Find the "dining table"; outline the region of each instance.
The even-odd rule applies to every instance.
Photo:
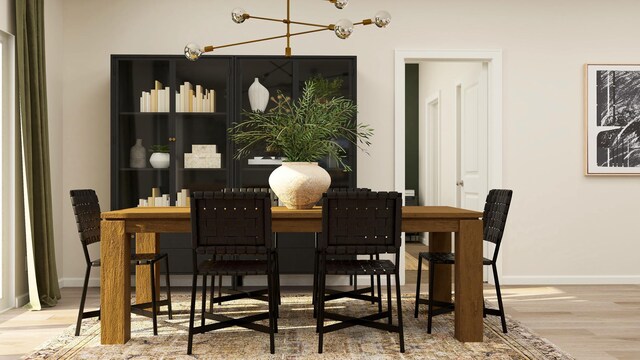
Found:
[[[444,206],[402,206],[402,231],[410,233],[429,233],[429,252],[451,252],[455,246],[455,265],[444,267],[436,273],[434,284],[434,300],[448,302],[452,299],[452,279],[455,287],[454,337],[461,342],[483,342],[483,233],[482,212]],[[101,216],[101,243],[100,248],[101,270],[100,284],[101,318],[101,344],[125,344],[131,337],[131,281],[130,266],[131,240],[135,241],[135,253],[157,253],[160,248],[160,233],[191,233],[191,216],[189,207],[173,207],[139,207],[103,212]],[[303,232],[320,233],[322,228],[322,207],[303,210],[288,209],[284,207],[272,207],[272,232],[277,233]],[[159,290],[159,268],[155,270],[156,278],[151,280],[149,267],[138,267],[135,276],[135,294],[137,303],[151,302],[151,281],[155,281]]]

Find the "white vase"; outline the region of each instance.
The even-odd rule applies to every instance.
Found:
[[[153,168],[168,168],[170,165],[170,154],[168,153],[162,153],[156,152],[151,154],[151,156],[149,160]]]
[[[146,168],[146,149],[142,145],[142,139],[136,139],[135,145],[131,147],[130,154],[130,168]]]
[[[256,111],[265,112],[269,99],[269,90],[260,83],[258,78],[255,78],[253,84],[249,87],[248,92],[249,100],[252,111]]]
[[[317,162],[283,162],[281,166],[275,169],[271,174],[269,178],[269,184],[271,188],[285,206],[290,209],[311,209],[321,198],[323,193],[327,191],[331,182],[331,178],[327,171],[319,166]]]

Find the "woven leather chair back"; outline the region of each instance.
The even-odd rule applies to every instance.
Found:
[[[270,196],[271,206],[278,206],[278,199],[275,193],[269,188],[226,188],[221,191],[226,192],[262,192],[269,193]]]
[[[512,197],[512,190],[500,189],[492,189],[488,194],[483,214],[483,220],[484,240],[495,244],[494,256],[494,260],[497,258],[505,227]]]
[[[399,250],[401,243],[401,210],[402,204],[401,195],[396,192],[348,191],[331,191],[323,195],[323,230],[319,244],[319,249],[325,251],[329,254],[366,254],[395,253]]]
[[[80,240],[85,247],[89,245],[100,241],[100,227],[101,213],[98,198],[94,190],[90,189],[82,189],[78,190],[71,190],[70,192],[71,202],[75,217]]]
[[[273,248],[271,234],[271,202],[269,193],[263,192],[226,192],[222,191],[214,192],[208,191],[206,192],[194,192],[192,196],[191,207],[192,239],[192,247],[198,253],[233,254],[263,254]]]

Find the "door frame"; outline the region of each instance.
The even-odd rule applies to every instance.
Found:
[[[404,193],[405,183],[405,83],[405,64],[417,63],[421,61],[430,60],[455,61],[479,61],[486,62],[488,66],[488,184],[489,189],[502,187],[503,180],[502,161],[503,148],[502,133],[502,49],[484,50],[403,50],[395,49],[394,74],[394,120],[395,124],[394,149],[394,187],[396,191]],[[401,256],[401,283],[405,284],[405,271],[404,256]],[[502,257],[497,260],[497,270],[500,277],[502,273]],[[493,278],[491,273],[488,281],[493,284]]]

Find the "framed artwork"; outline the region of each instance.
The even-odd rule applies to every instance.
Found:
[[[586,74],[586,175],[640,175],[640,65],[617,65],[588,64],[585,66]]]

